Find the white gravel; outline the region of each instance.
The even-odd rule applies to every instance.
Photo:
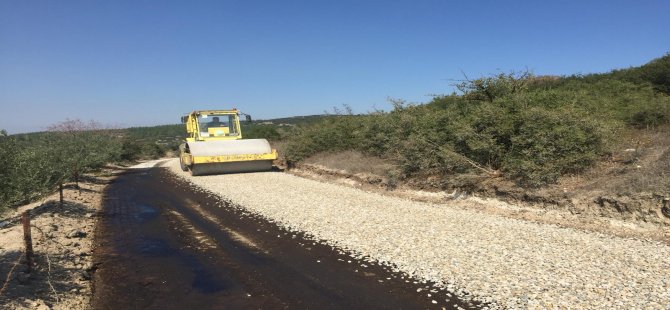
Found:
[[[670,309],[670,246],[656,242],[623,238],[535,223],[453,208],[446,204],[429,204],[380,195],[338,185],[322,183],[282,173],[270,172],[193,177],[179,169],[178,159],[166,163],[170,170],[197,185],[278,223],[289,229],[303,231],[336,246],[390,265],[417,278],[441,283],[451,291],[461,295],[466,292],[478,300],[491,301],[504,308],[529,308],[646,309]]]

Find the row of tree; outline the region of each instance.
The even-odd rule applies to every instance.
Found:
[[[125,129],[109,129],[93,121],[87,122],[78,119],[68,120],[50,126],[46,132],[12,135],[7,135],[4,129],[0,137],[0,211],[27,203],[51,193],[64,183],[74,182],[76,187],[82,174],[99,169],[109,163],[127,162],[145,158],[157,158],[176,147],[172,145],[162,145],[156,142],[161,138],[138,139]]]
[[[61,184],[68,182],[77,183],[81,174],[98,169],[108,163],[116,163],[131,162],[142,159],[155,159],[177,151],[179,145],[186,136],[183,124],[165,125],[146,127],[137,127],[122,129],[108,128],[94,121],[85,122],[78,119],[68,120],[49,126],[47,131],[36,133],[9,135],[4,129],[0,131],[0,212],[4,209],[26,203],[53,192]],[[244,138],[266,138],[277,141],[280,137],[275,125],[243,124]]]
[[[11,207],[26,203],[50,193],[54,191],[58,186],[71,181],[77,184],[82,173],[99,168],[111,161],[117,161],[121,157],[123,141],[119,131],[105,128],[95,122],[86,122],[76,119],[66,121],[52,125],[46,132],[8,136],[4,135],[0,136],[0,209]]]

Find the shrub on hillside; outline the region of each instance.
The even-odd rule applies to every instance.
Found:
[[[641,78],[649,82],[653,85],[655,89],[667,95],[670,95],[670,54],[668,54],[663,57],[656,59],[645,65],[640,68],[641,73],[640,74]]]
[[[466,81],[456,84],[456,88],[463,93],[463,98],[469,100],[479,100],[492,102],[497,99],[526,91],[534,78],[532,74],[528,71],[521,72],[499,73],[499,74],[487,77],[482,77],[477,79],[471,80],[466,77]]]
[[[281,136],[274,125],[256,124],[252,124],[250,125],[242,125],[242,131],[244,139],[257,139],[261,138],[266,139],[272,141],[276,141],[281,139]]]
[[[526,185],[537,186],[555,181],[560,175],[578,172],[588,167],[600,156],[608,152],[608,143],[614,131],[625,127],[650,128],[670,123],[670,97],[666,96],[670,69],[670,56],[665,56],[641,67],[615,71],[611,73],[557,77],[553,76],[535,77],[528,72],[499,74],[466,81],[457,85],[461,95],[438,96],[426,105],[408,105],[401,101],[393,101],[393,111],[360,115],[333,115],[319,117],[296,128],[287,129],[257,124],[243,126],[245,138],[266,138],[272,140],[285,140],[286,148],[284,154],[287,160],[295,162],[320,152],[353,150],[384,158],[397,164],[405,176],[424,174],[450,174],[484,172],[495,174],[499,172]],[[119,157],[126,160],[159,156],[183,135],[183,124],[129,130],[130,136],[120,147]],[[166,139],[159,144],[145,137],[161,137],[170,135],[174,140]]]
[[[286,157],[295,162],[316,153],[326,151],[355,150],[390,160],[398,165],[405,176],[421,174],[445,174],[502,171],[506,176],[529,186],[537,186],[555,181],[562,174],[579,172],[588,167],[607,151],[608,134],[621,123],[625,110],[640,111],[641,98],[653,98],[654,93],[626,82],[606,83],[587,90],[571,84],[560,88],[533,89],[528,86],[532,76],[524,75],[503,75],[470,81],[473,85],[460,87],[467,92],[460,96],[453,95],[434,98],[429,104],[416,106],[396,105],[392,112],[357,116],[344,116],[326,120],[314,125],[301,127],[296,134],[289,139]],[[606,92],[609,87],[618,90],[629,88],[638,91],[621,98],[606,97],[600,100],[592,94]],[[629,104],[620,107],[624,101]]]
[[[362,125],[358,116],[343,115],[341,116],[324,119],[319,122],[296,129],[292,134],[292,138],[288,141],[286,158],[290,161],[297,162],[311,155],[324,151],[356,149],[359,131]]]
[[[563,174],[580,172],[587,168],[601,156],[606,149],[607,130],[603,123],[591,118],[583,116],[569,110],[550,110],[534,107],[519,113],[514,135],[510,137],[511,147],[505,152],[502,168],[506,175],[519,180],[523,183],[532,186],[537,186],[554,182]]]

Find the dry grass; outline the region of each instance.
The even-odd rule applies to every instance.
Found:
[[[632,196],[642,193],[651,193],[661,195],[670,196],[670,125],[654,130],[638,130],[628,133],[621,143],[615,146],[610,160],[600,162],[582,175],[568,176],[563,177],[558,184],[549,188],[566,188],[571,191],[586,192],[599,192],[605,194]]]
[[[356,151],[343,151],[345,152],[331,153],[320,153],[305,159],[304,163],[324,166],[333,169],[342,170],[352,174],[364,173],[365,174],[371,174],[381,176],[385,176],[389,174],[389,172],[396,170],[396,167],[388,162],[380,158],[365,155]]]
[[[666,127],[652,133],[647,132],[639,136],[634,146],[635,152],[627,152],[630,158],[626,158],[621,166],[610,170],[607,174],[608,181],[603,183],[603,187],[608,190],[623,194],[631,194],[643,192],[649,192],[663,194],[670,194],[670,128]]]
[[[629,194],[638,192],[649,192],[663,194],[670,194],[670,148],[666,148],[660,155],[657,160],[644,163],[634,164],[635,166],[629,169],[629,173],[623,175],[620,179],[615,182],[611,183],[609,187],[625,194]]]

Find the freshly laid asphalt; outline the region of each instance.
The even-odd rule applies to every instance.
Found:
[[[437,304],[426,295],[426,285],[377,265],[355,261],[345,253],[282,229],[275,224],[227,204],[214,194],[193,188],[190,184],[174,176],[164,168],[134,169],[120,176],[106,189],[96,231],[94,257],[94,309],[383,309],[437,309],[462,307],[467,308],[478,307],[455,299]]]

